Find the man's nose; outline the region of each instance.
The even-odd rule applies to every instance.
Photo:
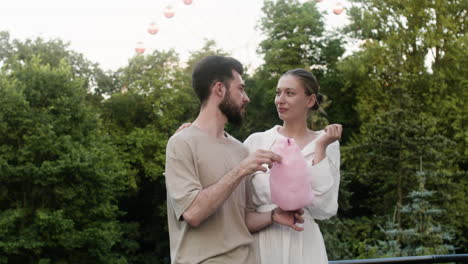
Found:
[[[249,103],[250,101],[249,97],[248,96],[246,92],[244,96],[244,101],[245,103]]]

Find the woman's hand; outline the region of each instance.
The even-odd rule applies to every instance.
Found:
[[[318,138],[316,144],[315,149],[315,153],[314,158],[312,162],[313,165],[317,164],[325,158],[326,154],[326,148],[332,143],[341,138],[342,132],[342,125],[338,124],[333,124],[325,127],[325,129],[324,129],[326,133]]]
[[[304,220],[302,216],[304,213],[303,209],[299,209],[294,211],[285,211],[278,207],[272,211],[271,219],[272,217],[272,222],[286,226],[288,226],[292,228],[297,231],[303,231],[304,229],[296,224],[299,223],[304,223]]]
[[[326,133],[320,137],[317,141],[317,145],[319,145],[326,148],[329,145],[337,140],[341,139],[342,131],[342,125],[338,124],[332,124],[327,126],[326,126],[324,130]]]
[[[191,126],[193,124],[189,122],[187,123],[185,123],[180,126],[175,132],[174,134],[175,134],[186,128]]]

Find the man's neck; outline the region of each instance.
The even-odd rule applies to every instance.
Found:
[[[213,136],[219,138],[224,138],[225,136],[224,129],[227,122],[226,118],[220,111],[217,107],[206,106],[201,109],[199,114],[195,120],[192,125]]]

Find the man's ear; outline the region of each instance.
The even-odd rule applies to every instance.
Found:
[[[218,97],[223,98],[224,98],[226,92],[226,88],[222,82],[217,82],[213,87],[213,94],[216,94]]]

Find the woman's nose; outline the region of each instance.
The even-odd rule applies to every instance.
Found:
[[[277,96],[278,102],[279,103],[284,103],[284,95],[285,94],[281,93]]]

